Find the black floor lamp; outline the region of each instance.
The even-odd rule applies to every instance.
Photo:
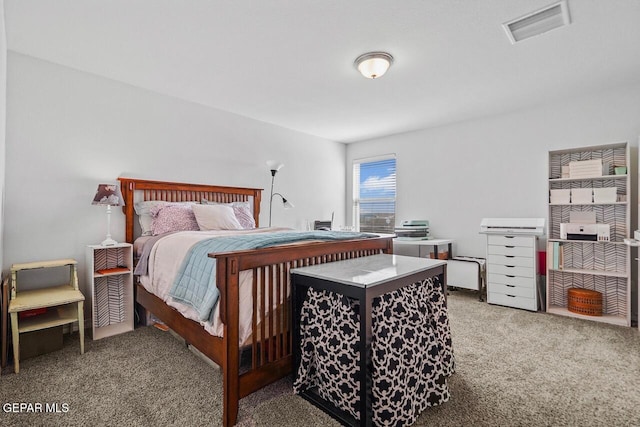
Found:
[[[285,209],[289,209],[295,206],[290,202],[281,194],[273,191],[274,185],[274,181],[276,173],[285,165],[281,163],[276,161],[267,161],[267,165],[269,168],[272,176],[271,183],[270,199],[269,210],[269,227],[271,227],[272,221],[271,222],[272,214],[272,204],[274,196],[279,196],[282,200]]]

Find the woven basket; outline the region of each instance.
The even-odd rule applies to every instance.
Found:
[[[596,291],[578,288],[570,288],[568,291],[568,310],[575,313],[592,316],[602,316],[602,294]]]
[[[447,251],[443,251],[445,252],[438,252],[438,259],[443,260],[447,260],[449,257],[449,252]],[[430,252],[430,258],[433,259],[434,259],[435,255],[434,252]]]

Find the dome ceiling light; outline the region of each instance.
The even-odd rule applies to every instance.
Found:
[[[355,61],[354,65],[363,76],[370,79],[375,79],[384,75],[393,62],[393,57],[389,53],[383,52],[370,52],[359,56]]]

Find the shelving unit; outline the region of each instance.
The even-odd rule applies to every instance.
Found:
[[[86,251],[87,273],[87,285],[89,289],[92,309],[92,338],[95,340],[133,330],[134,322],[133,269],[133,249],[131,244],[125,243],[120,243],[112,246],[88,245]]]
[[[631,326],[631,291],[630,248],[623,242],[630,234],[630,156],[628,142],[549,152],[549,191],[557,189],[599,188],[616,187],[617,200],[609,203],[549,203],[548,244],[562,248],[562,264],[554,268],[553,263],[547,262],[547,289],[546,296],[547,312],[555,314],[585,319],[624,326]],[[594,241],[561,239],[560,223],[569,223],[571,212],[595,212],[596,223],[610,224],[610,241]],[[603,316],[591,316],[578,314],[567,310],[567,291],[571,288],[580,288],[598,291],[603,295]],[[562,177],[562,166],[568,166],[570,162],[601,159],[603,164],[603,176],[572,178]],[[614,175],[614,166],[627,165],[627,175]]]

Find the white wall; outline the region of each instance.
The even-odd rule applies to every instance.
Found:
[[[633,174],[632,179],[634,195],[637,191],[636,164],[638,140],[640,133],[640,86],[611,90],[556,104],[494,117],[356,143],[347,145],[347,202],[351,201],[351,163],[355,159],[391,153],[397,154],[397,220],[414,219],[429,219],[433,236],[455,239],[454,254],[472,256],[484,256],[485,237],[478,234],[480,221],[484,217],[547,217],[548,150],[603,144],[613,142],[627,141],[632,145]],[[636,228],[636,201],[632,200],[632,229]],[[348,222],[352,213],[347,212]]]
[[[4,16],[4,0],[0,0],[0,172],[0,261],[1,266],[4,253],[3,243],[4,221],[4,205],[5,183],[5,173],[4,175],[6,161],[5,156],[6,138],[5,140],[6,118],[6,62],[7,58],[6,43],[5,21]]]
[[[268,223],[270,175],[265,163],[269,159],[281,160],[286,166],[276,176],[275,191],[283,193],[297,208],[285,211],[279,199],[274,199],[273,224],[301,228],[304,219],[328,218],[335,211],[337,224],[344,224],[345,149],[344,145],[151,92],[12,52],[8,54],[8,67],[5,229],[3,270],[7,270],[11,263],[70,257],[77,258],[83,271],[85,245],[101,243],[106,233],[105,209],[90,204],[99,183],[115,182],[118,176],[235,186],[264,188],[260,222],[265,227]],[[112,236],[119,241],[124,240],[124,215],[117,209],[112,216]]]

